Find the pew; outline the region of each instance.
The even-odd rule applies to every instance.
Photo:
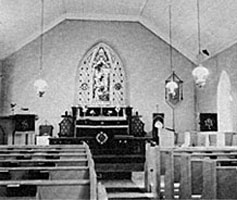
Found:
[[[9,199],[17,197],[17,199],[93,199],[97,199],[97,192],[101,191],[103,187],[97,188],[97,181],[94,163],[89,147],[85,144],[81,145],[76,145],[71,148],[69,146],[63,147],[47,146],[43,148],[37,146],[29,147],[16,147],[18,148],[11,147],[14,152],[9,154],[5,154],[6,151],[12,151],[8,147],[0,148],[0,172],[0,199],[4,198]],[[18,152],[27,151],[26,157],[31,159],[17,159],[19,155],[25,155]],[[50,153],[56,150],[60,150],[60,153]],[[65,150],[69,150],[71,151],[63,151]]]
[[[47,153],[49,152],[43,153],[39,153],[39,152],[37,153],[24,153],[26,154],[20,153],[11,153],[1,154],[0,152],[0,160],[13,159],[20,159],[18,160],[25,159],[41,159],[39,158],[46,159],[61,159],[65,158],[69,159],[82,158],[87,158],[87,154],[85,152],[83,153],[79,152],[79,153],[72,152],[74,153]]]
[[[108,200],[108,197],[105,186],[100,182],[98,182],[98,200]]]
[[[237,148],[233,146],[217,147],[212,147],[208,146],[210,147],[183,147],[167,148],[162,148],[163,150],[168,151],[172,149],[176,151],[177,152],[184,152],[188,153],[199,152],[230,152],[228,153],[233,152],[237,152]]]
[[[146,159],[144,169],[144,181],[145,191],[148,192],[152,193],[153,198],[155,199],[159,199],[161,195],[160,192],[160,181],[161,183],[160,176],[160,148],[157,146],[152,146],[151,143],[147,143],[146,146]]]
[[[87,147],[86,143],[80,143],[82,144],[74,145],[69,144],[71,145],[0,145],[0,150],[8,149],[12,150],[10,149],[83,149],[87,148]]]
[[[192,155],[191,156],[192,158],[203,159],[207,158],[214,159],[234,159],[232,160],[237,159],[237,149],[235,148],[230,147],[226,148],[202,148],[193,147],[189,148],[162,148],[161,151],[161,174],[164,175],[164,171],[165,167],[164,164],[166,159],[170,159],[168,158],[166,158],[166,152],[168,152],[173,151],[174,161],[174,176],[175,182],[179,182],[180,178],[180,169],[181,155],[186,154]]]
[[[13,180],[25,178],[23,179],[42,179],[55,180],[61,177],[64,179],[84,179],[89,177],[89,167],[87,166],[76,166],[48,167],[46,166],[42,167],[34,167],[30,166],[32,167],[1,167],[0,170],[0,180]]]
[[[80,152],[84,153],[86,151],[83,149],[2,149],[4,150],[0,150],[0,152],[4,154],[5,153],[10,153],[8,154],[13,153],[38,153],[36,152],[44,153],[42,152],[51,153],[57,153],[66,152],[68,153],[73,152],[71,153],[76,152]]]
[[[237,199],[237,170],[236,166],[218,166],[217,161],[213,160],[205,160],[203,166],[203,193],[202,195],[203,199]],[[208,186],[209,184],[209,187],[205,187]]]
[[[174,160],[174,153],[172,149],[167,150],[154,145],[147,143],[146,146],[146,152],[145,173],[145,190],[146,192],[150,192],[153,199],[174,199],[175,196],[177,196],[177,190],[179,186],[179,185],[175,183],[174,176],[175,165]]]
[[[9,146],[4,145],[0,145],[0,155],[3,154],[32,154],[45,153],[50,154],[50,153],[54,154],[73,153],[82,153],[80,154],[86,153],[86,149],[87,147],[85,143],[84,143],[80,145],[56,145],[40,146],[34,145],[24,146],[19,146],[7,145]]]
[[[194,159],[193,161],[190,154],[185,154],[179,155],[179,162],[175,161],[174,153],[175,152],[171,151],[170,152],[166,152],[165,157],[165,163],[163,175],[164,177],[164,195],[166,198],[166,194],[170,194],[168,199],[180,198],[181,199],[190,199],[201,198],[202,190],[203,179],[202,168],[202,163],[203,159],[199,159],[197,163],[196,164]],[[175,180],[175,172],[179,175],[177,180]],[[169,187],[166,186],[168,183]],[[179,166],[178,168],[175,166]]]
[[[214,160],[217,167],[237,166],[236,149],[230,148],[204,148],[177,148],[165,149],[160,149],[161,165],[161,176],[164,176],[165,184],[166,186],[166,183],[170,184],[169,193],[166,187],[164,192],[171,194],[170,199],[174,198],[174,191],[178,188],[174,186],[179,184],[179,198],[189,199],[193,197],[201,197],[203,190],[204,173],[203,168],[203,160]],[[167,177],[168,172],[169,181],[166,181]],[[167,163],[174,163],[168,165]],[[233,150],[233,152],[230,151]]]
[[[18,160],[12,159],[10,159],[0,160],[0,167],[9,166],[36,166],[43,165],[50,166],[54,165],[59,166],[83,166],[87,165],[88,161],[87,159],[83,158],[81,159],[40,159],[28,160],[22,159],[24,160],[16,159]]]
[[[29,189],[31,191],[31,195],[35,195],[37,200],[38,199],[89,199],[89,191],[90,183],[89,179],[84,180],[78,179],[80,180],[28,180],[0,181],[1,191],[1,195],[3,195],[5,191],[5,193],[9,196],[14,196],[19,197],[19,193],[21,195],[25,193],[24,189],[25,190]],[[36,188],[32,189],[30,186],[35,186]],[[21,199],[25,199],[24,195]],[[78,192],[76,193],[76,195],[74,191]],[[28,187],[23,187],[26,186]]]

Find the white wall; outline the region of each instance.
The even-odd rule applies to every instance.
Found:
[[[18,109],[22,107],[28,107],[32,113],[36,113],[39,117],[37,125],[47,120],[56,128],[54,134],[58,134],[58,124],[61,119],[61,115],[73,105],[76,70],[80,60],[90,47],[99,41],[104,41],[116,51],[122,60],[127,76],[128,98],[132,107],[141,114],[145,125],[146,131],[151,131],[152,119],[152,113],[156,111],[156,105],[159,104],[159,112],[164,112],[166,117],[165,122],[168,127],[172,127],[172,109],[164,102],[164,87],[165,79],[170,75],[171,71],[169,64],[169,46],[157,36],[138,23],[120,22],[78,21],[65,21],[46,33],[44,44],[44,56],[43,77],[49,83],[49,88],[46,94],[43,98],[38,98],[33,88],[33,84],[37,77],[39,69],[39,39],[32,42],[3,61],[5,78],[4,79],[3,107],[2,115],[9,115],[9,102],[16,102]],[[194,86],[191,74],[193,64],[181,54],[174,50],[173,64],[177,74],[184,82],[184,101],[177,107],[175,120],[178,133],[187,130],[194,129]]]
[[[219,81],[221,73],[224,69],[226,71],[230,78],[231,88],[231,92],[232,100],[231,105],[233,120],[233,131],[237,131],[237,123],[236,125],[237,117],[237,78],[236,80],[237,74],[237,70],[236,66],[237,60],[237,46],[236,44],[231,47],[225,50],[219,54],[212,58],[206,61],[203,65],[209,69],[210,73],[206,86],[202,89],[198,90],[197,94],[198,98],[199,111],[204,113],[211,112],[217,113],[217,88]]]

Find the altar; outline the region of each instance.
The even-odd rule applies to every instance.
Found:
[[[125,74],[122,62],[117,54],[113,50],[113,49],[104,43],[99,43],[91,48],[85,55],[80,64],[76,78],[75,100],[71,116],[64,115],[64,121],[60,122],[60,129],[59,138],[50,138],[50,144],[78,144],[85,141],[89,146],[94,159],[97,172],[123,172],[142,171],[144,166],[145,158],[145,144],[148,138],[145,137],[144,124],[137,113],[135,114],[126,97],[126,85]]]

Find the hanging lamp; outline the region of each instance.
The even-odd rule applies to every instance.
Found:
[[[44,22],[44,0],[41,0],[41,27],[40,44],[40,66],[39,75],[39,79],[37,79],[34,83],[34,87],[39,97],[43,97],[48,87],[48,86],[47,82],[43,79],[41,78],[43,67],[43,48],[44,42],[43,38]]]
[[[201,42],[200,25],[200,9],[199,0],[197,0],[197,19],[198,37],[198,54],[197,58],[198,64],[196,68],[194,68],[193,72],[192,70],[192,74],[193,76],[197,87],[202,88],[206,83],[206,81],[209,75],[209,70],[201,64]]]
[[[173,68],[173,64],[172,45],[172,34],[171,23],[172,21],[171,5],[169,5],[169,29],[170,51],[170,65],[172,73],[166,80],[165,83],[165,98],[167,103],[172,107],[176,106],[182,99],[183,101],[183,82],[176,74]]]

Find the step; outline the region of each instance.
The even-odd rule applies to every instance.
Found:
[[[106,180],[102,181],[102,184],[105,186],[108,197],[109,200],[118,200],[131,199],[144,200],[148,200],[152,198],[154,196],[150,193],[146,193],[144,188],[139,188],[132,180],[128,180],[126,179],[124,180]]]
[[[144,200],[148,200],[153,198],[153,195],[151,193],[135,192],[117,192],[113,193],[108,193],[108,199],[111,200],[118,200],[129,199]]]
[[[101,181],[103,185],[104,185],[106,189],[109,188],[137,188],[137,186],[133,181],[128,179],[123,179],[125,180],[103,180]]]
[[[145,190],[146,189],[141,188],[133,187],[123,187],[119,188],[115,187],[114,188],[112,187],[108,187],[110,188],[106,188],[107,193],[111,193],[124,192],[132,193],[132,192],[137,193],[141,193],[143,192],[144,194]]]

